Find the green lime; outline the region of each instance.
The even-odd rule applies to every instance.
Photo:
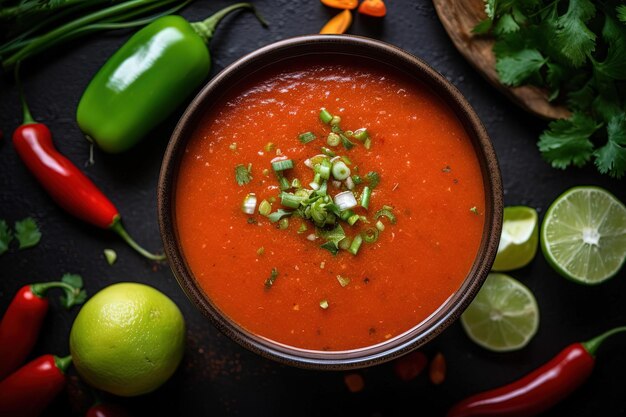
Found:
[[[461,323],[468,336],[477,344],[487,349],[500,352],[517,350],[527,345],[537,331],[539,324],[539,308],[531,291],[518,281],[505,274],[491,273],[473,301],[461,317]]]
[[[70,349],[75,367],[82,378],[91,385],[101,390],[122,396],[135,396],[153,391],[161,385],[174,373],[184,355],[185,325],[182,314],[173,301],[157,290],[146,285],[134,283],[119,283],[105,288],[92,297],[82,308],[73,325],[70,336]]]
[[[541,231],[541,245],[545,257],[555,270],[565,277],[579,283],[588,284],[598,284],[614,276],[620,270],[626,258],[626,207],[614,196],[602,188],[589,186],[571,188],[556,199],[546,212]]]
[[[492,268],[495,271],[508,271],[521,268],[531,262],[536,253],[538,245],[538,214],[534,208],[523,206],[512,206],[504,208],[504,214],[503,225],[499,247],[494,264]]]

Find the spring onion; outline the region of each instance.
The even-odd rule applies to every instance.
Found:
[[[282,191],[287,190],[292,187],[288,179],[281,175],[278,175],[279,185],[280,190]],[[276,174],[280,174],[280,172],[279,172]]]
[[[350,246],[352,241],[347,237],[340,241],[338,245],[340,249],[344,250],[348,250]]]
[[[479,212],[476,206],[472,206],[474,207],[470,208],[470,212],[471,212],[476,215],[479,215]]]
[[[336,133],[331,132],[327,137],[327,144],[330,146],[334,147],[339,145],[341,141],[341,140],[340,136]]]
[[[363,241],[363,239],[360,234],[359,234],[354,237],[350,246],[347,251],[354,255],[358,255],[357,254],[361,245]]]
[[[348,139],[345,135],[341,134],[339,134],[340,138],[345,149],[349,150],[353,148],[356,145]]]
[[[337,275],[337,279],[341,287],[346,287],[351,282],[350,278],[341,276],[342,275]]]
[[[378,173],[373,171],[371,171],[366,174],[366,178],[369,183],[370,188],[373,189],[377,187],[380,182],[380,177]]]
[[[309,131],[301,134],[298,137],[300,142],[304,144],[306,144],[316,139],[316,135]]]
[[[264,254],[265,252],[265,250],[263,246],[259,248],[256,253],[257,253],[258,256],[260,256]]]
[[[271,221],[270,222],[274,223],[278,221],[283,217],[290,216],[294,213],[293,212],[280,209],[279,209],[275,212],[271,213],[267,218]]]
[[[321,179],[327,180],[330,178],[331,168],[331,164],[329,160],[328,159],[324,159],[321,164],[317,165],[316,168],[316,172],[320,175]]]
[[[264,284],[264,285],[266,289],[270,289],[273,285],[275,281],[278,276],[278,271],[276,268],[272,268],[271,273],[269,278],[267,278]]]
[[[355,184],[353,180],[352,181],[352,177],[347,177],[345,181],[346,188],[349,190],[353,190],[355,188]]]
[[[396,223],[396,218],[392,211],[393,208],[389,206],[383,206],[383,208],[382,208],[375,213],[374,218],[376,220],[377,220],[381,217],[387,217],[392,225]]]
[[[297,196],[291,193],[287,193],[283,191],[280,195],[282,205],[291,208],[298,208],[303,201],[307,198],[302,196]]]
[[[326,155],[331,157],[335,157],[337,155],[332,150],[326,147],[321,147],[321,152]]]
[[[320,307],[325,310],[329,308],[329,304],[327,300],[325,299],[324,299],[319,302]]]
[[[340,181],[334,180],[332,182],[333,187],[338,189],[341,188],[342,183]]]
[[[334,202],[341,211],[353,208],[353,207],[357,206],[357,202],[354,194],[350,191],[347,191],[336,194],[334,198]]]
[[[353,136],[355,139],[360,141],[363,142],[370,137],[368,132],[366,128],[362,128],[355,131]]]
[[[333,116],[324,108],[323,107],[320,111],[319,117],[322,122],[326,124],[329,124],[333,118]]]
[[[309,229],[303,221],[297,231],[298,234],[301,234],[307,231]]]
[[[355,185],[358,185],[362,183],[363,182],[362,178],[358,175],[356,174],[351,177],[351,178]]]
[[[275,172],[283,171],[288,169],[292,169],[293,167],[293,161],[289,159],[283,159],[285,160],[280,160],[272,162],[272,167]]]
[[[363,208],[368,209],[369,207],[370,200],[371,196],[371,191],[370,187],[366,186],[363,189],[361,196],[361,200],[360,204]]]
[[[237,150],[237,144],[238,143],[234,142],[229,145],[229,149],[234,152],[235,151]]]
[[[365,141],[364,144],[365,149],[370,150],[371,148],[371,138],[368,137]]]
[[[361,219],[361,216],[357,215],[359,214],[355,214],[351,216],[350,216],[347,221],[349,224],[349,225],[353,226],[357,221]]]
[[[379,236],[379,230],[376,228],[370,227],[363,232],[363,239],[368,243],[373,243],[377,241]]]
[[[313,189],[314,190],[318,190],[320,186],[319,185],[319,184],[315,182],[311,182],[310,184],[309,182],[309,187]]]
[[[289,219],[285,217],[279,220],[279,224],[278,228],[282,230],[287,229],[289,225]]]
[[[264,199],[260,204],[258,210],[260,215],[267,216],[271,213],[271,205],[268,201]]]
[[[345,131],[344,130],[344,135],[349,138],[353,137],[354,133],[353,131],[349,130]]]
[[[245,197],[242,204],[242,211],[247,214],[254,214],[256,208],[257,200],[255,193],[250,193],[245,196]]]
[[[307,236],[307,240],[311,241],[315,241],[317,238],[317,236],[313,233],[312,233]]]
[[[349,210],[341,211],[340,216],[339,216],[341,220],[347,221],[349,218],[355,214],[353,210],[347,209]]]
[[[350,176],[351,172],[349,168],[347,166],[343,161],[337,161],[339,162],[335,162],[332,166],[332,173],[334,178],[340,181],[347,179]]]
[[[269,142],[264,146],[264,150],[267,152],[270,152],[274,150],[275,150],[276,147],[274,143],[270,142]]]
[[[383,223],[381,222],[383,221],[378,220],[376,223],[376,228],[380,231],[384,231],[385,229],[385,227]]]
[[[323,196],[327,195],[327,186],[328,182],[326,181],[322,181],[317,191],[318,195],[323,195]]]

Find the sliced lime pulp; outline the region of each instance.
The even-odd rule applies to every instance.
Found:
[[[489,350],[500,352],[517,350],[527,345],[537,331],[539,324],[539,309],[534,296],[528,288],[510,276],[498,273],[491,273],[476,297],[461,317],[461,323],[468,336],[477,344]]]
[[[570,189],[557,198],[546,212],[541,231],[541,246],[545,257],[555,270],[565,277],[579,283],[588,284],[598,284],[614,276],[620,270],[626,258],[626,206],[607,191],[599,187],[583,186]]]
[[[497,271],[508,271],[521,268],[531,262],[536,253],[538,245],[538,216],[536,210],[530,207],[522,206],[513,206],[504,208],[504,215],[502,232],[497,254],[492,270]]]

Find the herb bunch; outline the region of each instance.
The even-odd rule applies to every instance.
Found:
[[[496,40],[493,50],[496,56],[496,69],[501,81],[508,86],[533,85],[547,89],[549,100],[564,103],[572,113],[569,118],[551,122],[539,138],[538,146],[542,156],[556,168],[564,169],[572,165],[580,167],[593,160],[599,172],[618,178],[626,174],[626,6],[623,1],[611,0],[600,1],[584,0],[485,0],[485,8],[488,18],[473,28],[476,34],[492,34]]]

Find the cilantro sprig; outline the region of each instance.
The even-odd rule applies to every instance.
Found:
[[[16,239],[19,245],[19,249],[24,249],[36,246],[39,242],[42,235],[35,220],[30,217],[15,222],[14,231],[13,231],[4,219],[0,219],[0,255],[1,255],[8,251],[11,243]]]
[[[556,168],[564,169],[570,166],[582,166],[592,161],[600,172],[618,178],[626,173],[626,48],[626,6],[617,1],[595,2],[591,0],[485,0],[485,8],[488,18],[473,29],[479,34],[489,33],[495,37],[494,52],[496,56],[496,69],[502,82],[509,86],[535,85],[548,90],[550,100],[566,104],[573,114],[567,119],[552,122],[539,138],[538,146],[544,158]]]

